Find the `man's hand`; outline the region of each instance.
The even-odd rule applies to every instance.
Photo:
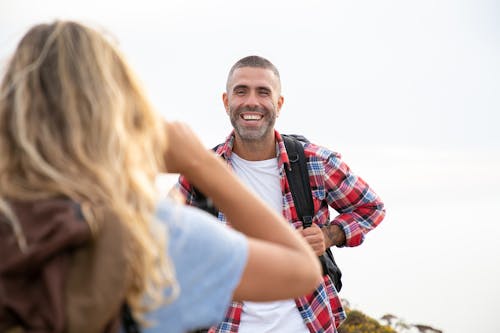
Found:
[[[298,228],[299,231],[312,248],[316,255],[319,256],[323,254],[326,251],[324,235],[322,230],[314,222],[311,226],[305,229],[302,227]]]
[[[326,226],[325,226],[321,229],[324,235],[325,242],[325,246],[327,247],[336,246],[344,246],[346,242],[346,237],[344,231],[337,225],[331,224]]]

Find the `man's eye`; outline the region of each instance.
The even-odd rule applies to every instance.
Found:
[[[242,89],[238,89],[240,90],[235,90],[235,94],[237,95],[241,95],[245,94],[245,91]]]
[[[271,93],[267,90],[260,90],[259,93],[261,96],[269,96],[270,94]]]

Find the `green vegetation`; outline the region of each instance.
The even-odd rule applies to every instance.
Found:
[[[356,310],[352,310],[347,308],[347,317],[345,321],[341,324],[338,330],[339,333],[398,333],[394,329],[387,325],[383,325],[376,320],[366,315],[360,311]]]
[[[417,324],[410,324],[394,315],[390,314],[386,314],[378,320],[368,316],[359,310],[352,309],[348,301],[342,300],[347,316],[346,320],[342,323],[338,329],[338,333],[403,333],[408,332],[431,333],[444,333],[440,330],[427,325]]]

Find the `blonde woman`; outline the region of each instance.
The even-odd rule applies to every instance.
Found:
[[[127,309],[145,331],[183,332],[211,325],[221,320],[230,300],[265,301],[296,297],[312,291],[321,281],[320,266],[311,248],[283,219],[247,190],[217,157],[207,151],[188,127],[179,123],[165,123],[152,108],[122,55],[102,34],[76,22],[58,22],[36,25],[22,38],[4,74],[0,94],[0,331],[75,332],[114,332],[131,327]],[[154,182],[158,173],[165,170],[183,174],[219,207],[231,221],[233,230],[212,222],[213,217],[196,209],[158,198]]]

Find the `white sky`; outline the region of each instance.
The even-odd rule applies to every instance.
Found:
[[[344,287],[341,294],[359,309],[377,317],[389,312],[413,323],[429,324],[449,333],[500,333],[500,322],[496,318],[500,296],[500,251],[496,237],[500,231],[500,175],[500,22],[500,3],[496,1],[437,1],[433,0],[329,1],[257,0],[246,2],[233,0],[191,1],[50,1],[0,0],[0,57],[2,64],[30,25],[58,18],[79,20],[110,31],[143,81],[154,104],[166,118],[187,121],[210,147],[220,141],[230,132],[230,124],[222,107],[221,96],[229,68],[238,58],[257,53],[272,60],[281,72],[285,102],[277,127],[281,132],[305,134],[309,139],[342,153],[347,163],[373,186],[386,202],[388,215],[380,227],[368,235],[366,243],[357,248],[337,250],[337,260],[344,273]]]

